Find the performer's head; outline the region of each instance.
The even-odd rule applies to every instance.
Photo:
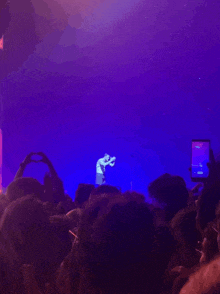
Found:
[[[105,153],[104,157],[105,161],[109,161],[110,159],[110,155],[106,153]]]

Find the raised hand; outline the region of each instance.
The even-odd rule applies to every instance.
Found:
[[[39,161],[45,163],[46,164],[50,163],[50,161],[46,155],[42,152],[39,152],[36,154],[42,157]]]
[[[29,154],[28,154],[20,165],[20,166],[15,176],[15,179],[22,177],[23,177],[24,169],[25,171],[26,166],[32,162],[39,162],[33,159],[32,158],[33,155],[36,155],[36,153],[32,152]]]
[[[111,162],[109,164],[112,168],[115,164],[115,161]]]
[[[219,181],[220,179],[220,162],[215,160],[214,154],[212,149],[210,149],[210,160],[208,164],[207,162],[207,165],[209,169],[209,175],[206,179],[202,178],[201,178],[200,182],[202,183],[202,181],[205,185],[210,184],[211,184],[217,180]],[[189,170],[190,173],[192,170],[191,166],[188,170]]]
[[[37,154],[33,152],[31,152],[31,153],[27,155],[22,163],[22,164],[26,166],[27,165],[31,163],[32,162],[37,162],[37,161],[32,159],[32,156]]]
[[[64,189],[62,180],[59,177],[52,163],[48,158],[43,152],[39,152],[36,154],[42,157],[40,161],[41,162],[45,163],[48,167],[49,169],[50,179],[47,179],[52,183],[50,183],[53,187],[52,186],[53,191],[53,195],[54,201],[59,201],[56,199],[61,199],[63,200],[65,198],[64,193]]]

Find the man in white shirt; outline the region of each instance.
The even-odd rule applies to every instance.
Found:
[[[112,168],[115,164],[116,157],[110,157],[110,155],[106,154],[105,153],[104,157],[99,159],[96,164],[96,184],[99,185],[105,184],[105,167],[108,165],[110,165]]]

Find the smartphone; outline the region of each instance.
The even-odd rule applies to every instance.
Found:
[[[197,182],[201,182],[208,178],[209,173],[209,169],[207,164],[210,160],[210,140],[192,140],[192,144],[191,169],[191,177],[192,181]]]

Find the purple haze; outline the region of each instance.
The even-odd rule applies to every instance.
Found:
[[[3,136],[3,185],[7,185],[12,179],[20,163],[29,151],[44,151],[52,161],[62,179],[69,194],[74,197],[74,190],[80,182],[95,183],[95,161],[106,153],[117,157],[116,166],[106,170],[107,181],[112,184],[129,190],[132,181],[133,188],[146,194],[148,183],[165,172],[183,176],[189,187],[191,183],[189,173],[191,138],[209,138],[216,155],[220,150],[219,130],[220,120],[219,80],[220,76],[220,18],[220,3],[216,1],[194,0],[167,1],[163,0],[139,1],[97,1],[91,8],[88,1],[84,1],[85,11],[82,7],[76,12],[68,1],[48,1],[48,5],[41,0],[42,7],[47,7],[47,16],[40,15],[41,7],[36,7],[36,1],[31,5],[28,1],[24,1],[24,13],[17,13],[18,9],[15,2],[11,0],[12,20],[5,40],[1,70],[2,82],[1,86],[4,105]],[[44,170],[39,172],[31,165],[28,172],[42,181]]]

